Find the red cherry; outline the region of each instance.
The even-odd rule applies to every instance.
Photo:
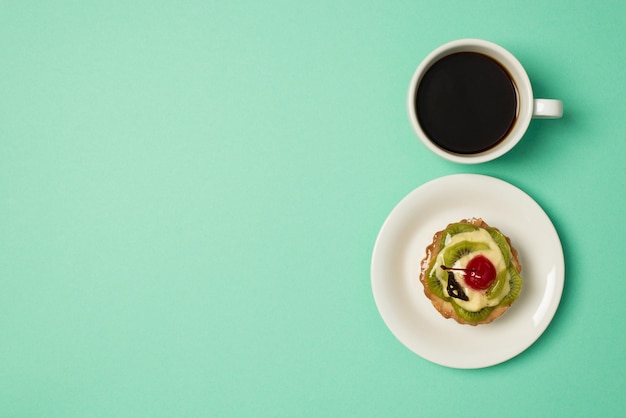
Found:
[[[468,286],[477,290],[483,290],[488,288],[492,284],[495,279],[497,274],[494,266],[489,259],[482,255],[478,255],[470,260],[467,265],[467,269],[470,273],[465,275],[465,280]]]
[[[496,278],[497,274],[495,267],[488,258],[482,255],[478,255],[469,261],[466,268],[452,268],[441,265],[441,268],[445,270],[456,270],[464,272],[466,285],[475,290],[484,290],[490,287]]]

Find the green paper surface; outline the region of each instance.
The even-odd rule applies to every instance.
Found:
[[[623,305],[626,281],[621,280],[625,201],[626,63],[626,3],[618,1],[382,2],[111,1],[4,2],[0,10],[0,416],[14,417],[385,416],[619,416],[626,407]],[[566,262],[565,290],[554,320],[538,341],[522,354],[503,364],[479,370],[457,370],[435,365],[408,351],[387,329],[376,308],[370,284],[370,262],[375,238],[389,212],[410,191],[433,178],[456,173],[482,173],[508,181],[533,197],[551,218],[561,238]],[[510,50],[527,69],[536,97],[563,99],[565,116],[559,120],[534,120],[522,141],[509,154],[486,164],[467,166],[447,162],[427,151],[411,130],[405,106],[408,83],[420,60],[442,43],[465,37],[485,38]]]

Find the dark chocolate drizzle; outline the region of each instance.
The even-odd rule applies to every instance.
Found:
[[[447,291],[450,296],[464,301],[469,301],[468,297],[463,290],[461,286],[456,280],[452,271],[448,271],[448,276]]]

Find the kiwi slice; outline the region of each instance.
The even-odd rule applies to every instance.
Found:
[[[429,289],[433,294],[442,299],[450,299],[445,296],[443,290],[443,286],[440,280],[436,276],[434,271],[427,277],[426,282]]]
[[[510,305],[515,301],[520,294],[523,282],[522,278],[514,267],[510,266],[508,269],[510,276],[510,290],[507,296],[505,296],[499,305],[503,306]]]
[[[454,263],[462,257],[466,255],[476,251],[489,249],[489,245],[485,243],[479,242],[475,242],[464,240],[465,241],[460,241],[447,247],[444,251],[443,255],[443,259],[444,265],[450,267],[454,265]]]
[[[489,227],[487,230],[498,246],[501,251],[502,252],[505,264],[508,265],[512,258],[512,254],[510,246],[505,237],[499,230]]]
[[[494,309],[494,307],[485,307],[478,311],[474,312],[468,311],[453,303],[453,306],[457,315],[461,318],[469,322],[476,322],[481,321],[487,318],[491,313]]]
[[[488,299],[492,299],[498,296],[501,292],[505,285],[508,278],[508,270],[503,268],[497,275],[495,280],[487,290],[486,295]]]
[[[478,227],[472,224],[464,223],[452,223],[445,229],[440,242],[438,251],[442,251],[445,246],[446,240],[448,236],[453,236],[460,233],[469,232],[475,231],[479,229]]]
[[[433,257],[429,264],[428,269],[430,273],[426,278],[424,283],[429,289],[433,294],[442,299],[447,299],[443,292],[443,285],[439,280],[436,275],[436,270],[434,267],[436,263],[437,258]]]
[[[469,232],[475,231],[479,229],[477,226],[469,223],[452,223],[454,224],[450,224],[446,229],[445,232],[452,236],[460,233]]]

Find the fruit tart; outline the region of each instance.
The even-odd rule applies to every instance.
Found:
[[[423,285],[425,294],[430,300],[435,308],[444,318],[451,318],[462,324],[476,325],[489,323],[504,314],[518,297],[522,289],[521,267],[517,250],[512,247],[510,239],[496,228],[490,226],[480,218],[473,218],[450,224],[443,230],[436,233],[431,244],[426,249],[426,256],[421,263],[420,281]]]

